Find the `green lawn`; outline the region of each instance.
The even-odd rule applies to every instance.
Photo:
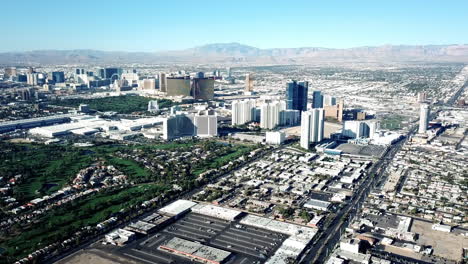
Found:
[[[150,171],[145,168],[141,167],[138,163],[132,160],[129,160],[116,157],[107,157],[106,159],[109,164],[114,166],[121,171],[131,179],[142,178],[146,178],[150,177]]]
[[[124,96],[107,97],[103,98],[89,99],[77,99],[57,100],[50,103],[54,105],[73,107],[77,107],[81,104],[87,104],[91,109],[103,112],[110,111],[114,111],[120,113],[126,114],[134,112],[145,112],[147,109],[148,102],[155,99],[140,96],[128,95],[122,95]],[[172,101],[167,99],[157,99],[160,108],[166,108],[175,104]]]
[[[108,218],[112,214],[118,212],[122,209],[139,204],[144,201],[148,200],[161,194],[169,188],[167,186],[152,184],[146,184],[122,189],[102,192],[68,204],[62,207],[55,209],[40,219],[38,223],[32,225],[28,228],[19,231],[15,229],[10,231],[12,236],[5,238],[0,238],[0,246],[6,249],[9,256],[16,258],[21,257],[30,252],[60,239],[64,239],[72,233],[78,228],[88,225],[94,225]]]
[[[24,180],[19,184],[14,187],[15,197],[21,201],[29,200],[49,194],[59,189],[78,173],[78,171],[92,163],[92,157],[82,153],[78,150],[73,148],[61,146],[50,146],[26,144],[14,145],[4,143],[1,147],[6,150],[12,150],[0,153],[0,175],[5,176],[9,178],[16,175],[23,175]],[[43,184],[50,184],[51,188],[46,188]]]

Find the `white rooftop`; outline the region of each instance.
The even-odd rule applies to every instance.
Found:
[[[197,203],[190,201],[181,199],[174,202],[160,209],[158,212],[163,213],[174,215],[178,215],[182,213],[196,205]]]

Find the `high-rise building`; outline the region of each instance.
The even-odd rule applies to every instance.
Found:
[[[231,114],[232,116],[232,125],[242,125],[249,122],[254,121],[254,110],[256,105],[256,101],[253,99],[249,99],[251,100],[245,100],[233,101],[232,104]]]
[[[245,82],[245,90],[243,91],[248,92],[252,92],[253,90],[253,85],[254,79],[252,74],[248,73],[247,75],[246,73]]]
[[[300,111],[298,110],[287,109],[285,110],[280,111],[280,125],[283,126],[293,126],[297,125],[300,121]]]
[[[195,115],[194,114],[195,135],[201,137],[210,137],[217,136],[218,132],[217,131],[217,116],[214,114],[210,114],[207,110],[206,113],[199,113]]]
[[[159,88],[161,92],[167,92],[167,88],[166,83],[167,79],[166,78],[166,74],[164,73],[159,73],[159,79],[158,77],[159,84]]]
[[[426,133],[429,122],[430,109],[429,104],[423,103],[420,106],[420,116],[418,133],[422,134]]]
[[[38,85],[39,81],[38,82],[39,78],[39,74],[37,73],[28,73],[26,74],[27,78],[27,84],[30,85]]]
[[[427,100],[427,96],[426,92],[419,92],[417,95],[417,102],[422,103],[426,101]]]
[[[158,101],[156,100],[152,100],[148,102],[148,107],[147,111],[150,112],[155,112],[159,110],[159,108]]]
[[[286,105],[287,109],[298,110],[301,112],[307,110],[307,101],[308,87],[308,83],[307,81],[301,82],[291,81],[293,82],[288,82],[286,88]]]
[[[150,79],[145,79],[140,81],[140,89],[145,90],[155,90],[156,88],[156,79],[152,78]]]
[[[65,77],[64,72],[60,71],[61,72],[52,72],[52,79],[54,83],[64,83],[65,81]]]
[[[321,92],[322,91],[315,90],[317,91],[313,91],[313,95],[312,108],[323,108],[323,96]]]
[[[337,104],[336,98],[332,96],[329,95],[325,95],[323,96],[324,106],[333,106]]]
[[[273,129],[280,125],[280,113],[282,109],[282,103],[278,101],[277,101],[269,103],[265,103],[260,107],[261,109],[260,127],[266,129]]]
[[[115,82],[114,81],[119,79],[122,73],[122,69],[120,68],[104,68],[104,76],[103,78],[107,79],[111,79],[111,82]]]
[[[231,78],[232,77],[231,72],[231,67],[227,67],[227,72],[228,78]]]
[[[182,77],[167,77],[166,80],[166,94],[169,96],[191,96],[190,78],[189,76],[186,76]]]
[[[342,134],[347,137],[352,138],[374,138],[378,124],[378,122],[374,121],[345,121],[343,127]]]
[[[180,137],[191,137],[195,136],[206,137],[217,136],[217,115],[211,115],[208,113],[204,114],[198,113],[200,114],[181,114],[173,115],[167,118],[163,122],[163,137],[165,140],[169,140]]]
[[[191,89],[191,93],[194,98],[194,99],[207,100],[212,100],[214,97],[214,78],[205,78],[203,74],[201,75],[196,76],[198,77],[192,79]]]
[[[301,134],[300,145],[302,148],[309,149],[309,143],[317,143],[323,140],[324,134],[324,109],[311,109],[311,110],[303,112],[301,118]]]
[[[343,114],[344,101],[342,100],[341,99],[338,103],[338,104],[328,106],[324,106],[325,113],[325,117],[331,117],[335,119],[340,122],[342,122]]]
[[[13,77],[17,76],[17,71],[16,67],[7,67],[6,69],[5,67],[4,74],[5,78]]]
[[[129,86],[137,86],[139,80],[139,76],[138,73],[137,73],[132,70],[133,71],[128,71],[124,73],[121,74],[120,78],[123,79],[127,80],[129,84]]]

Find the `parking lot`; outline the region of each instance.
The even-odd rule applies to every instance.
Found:
[[[157,249],[160,245],[174,237],[195,241],[233,253],[231,259],[226,263],[233,264],[264,263],[279,247],[288,235],[281,234],[266,230],[239,224],[236,220],[232,222],[225,220],[193,213],[190,213],[157,233],[148,235],[129,244],[121,249],[120,253],[127,257],[142,263],[194,263],[187,259],[164,252]]]

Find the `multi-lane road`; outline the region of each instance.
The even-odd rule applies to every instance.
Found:
[[[300,263],[324,263],[328,256],[333,250],[339,241],[344,230],[355,216],[357,212],[361,207],[366,198],[371,191],[382,184],[385,180],[384,176],[387,167],[401,148],[411,136],[415,134],[417,130],[416,121],[415,123],[408,132],[406,138],[402,140],[395,145],[390,147],[387,151],[372,167],[368,173],[368,177],[360,186],[360,188],[350,201],[339,211],[334,219],[316,239],[311,247],[306,252],[300,261]],[[468,79],[463,86],[448,100],[444,106],[452,106],[468,86]],[[431,113],[430,118],[431,119],[435,118],[440,109]]]

